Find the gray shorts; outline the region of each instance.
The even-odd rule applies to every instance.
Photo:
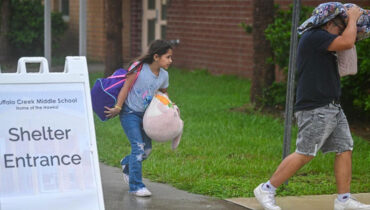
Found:
[[[353,150],[353,142],[346,117],[340,105],[329,104],[312,110],[297,111],[295,114],[299,129],[296,144],[296,152],[302,154],[311,156],[315,156],[320,149],[323,153],[332,152],[341,153],[346,151]]]

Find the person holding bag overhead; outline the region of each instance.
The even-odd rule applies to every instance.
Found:
[[[338,72],[336,52],[352,48],[356,40],[357,30],[356,24],[358,19],[363,13],[359,7],[355,6],[348,9],[348,21],[347,25],[339,15],[320,26],[305,31],[300,40],[298,45],[297,68],[297,90],[295,107],[295,113],[299,130],[296,142],[296,150],[282,161],[276,170],[267,182],[261,184],[254,189],[254,194],[259,203],[263,206],[265,210],[279,210],[281,209],[275,202],[276,189],[297,172],[302,167],[313,159],[319,150],[325,153],[332,152],[336,153],[334,168],[338,195],[334,202],[334,210],[347,210],[352,209],[361,210],[370,210],[370,205],[363,204],[353,198],[350,193],[353,141],[349,128],[348,122],[339,102],[341,93],[340,84],[340,77]]]
[[[142,180],[142,161],[148,158],[152,148],[151,139],[145,133],[143,129],[143,119],[144,113],[157,90],[167,94],[167,89],[169,85],[169,79],[168,72],[164,69],[168,69],[172,62],[172,58],[173,50],[172,46],[169,42],[162,40],[156,40],[151,43],[147,54],[137,60],[140,61],[135,68],[141,65],[141,71],[136,78],[135,70],[129,72],[126,81],[120,91],[118,96],[116,105],[113,107],[106,107],[106,117],[111,118],[119,115],[122,127],[131,145],[131,154],[124,157],[121,161],[124,181],[129,184],[129,193],[140,197],[151,196],[152,193],[147,189]]]

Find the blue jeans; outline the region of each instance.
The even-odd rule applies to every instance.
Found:
[[[120,118],[121,124],[127,137],[130,142],[131,146],[131,154],[123,158],[120,165],[126,165],[126,166],[123,172],[124,173],[129,175],[129,184],[130,192],[134,192],[146,186],[142,183],[142,161],[146,159],[149,155],[151,151],[152,147],[151,139],[146,135],[143,129],[143,118],[144,112],[136,112],[132,110],[125,104],[120,114]]]

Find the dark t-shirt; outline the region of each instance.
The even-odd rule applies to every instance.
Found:
[[[296,96],[295,111],[304,110],[308,110],[320,107],[330,103],[332,100],[339,100],[341,94],[340,79],[338,71],[336,54],[327,50],[328,47],[337,36],[330,33],[322,29],[312,29],[312,30],[305,32],[301,38],[298,46],[297,65],[297,89]]]

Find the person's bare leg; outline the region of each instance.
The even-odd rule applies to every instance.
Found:
[[[350,187],[352,172],[352,151],[347,151],[336,155],[334,168],[336,181],[338,194],[349,193],[350,191]]]
[[[277,188],[278,187],[297,172],[299,169],[310,161],[315,157],[301,154],[294,152],[284,159],[278,167],[275,172],[270,179],[270,183],[275,187]]]

